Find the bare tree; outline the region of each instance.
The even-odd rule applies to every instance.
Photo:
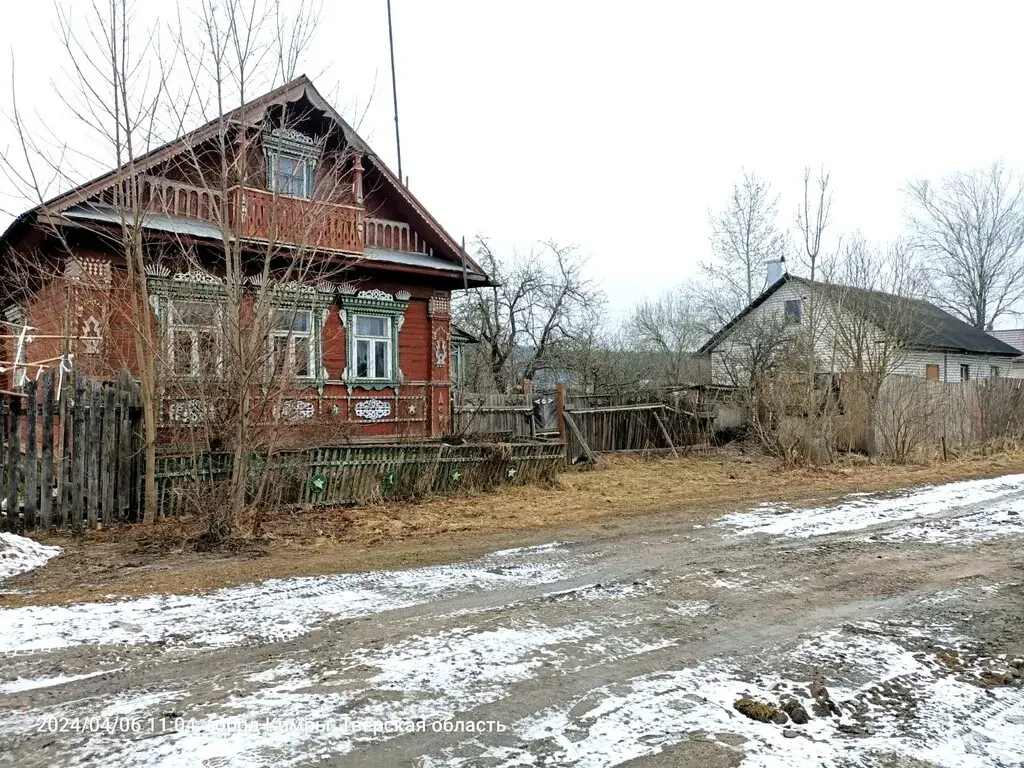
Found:
[[[690,296],[683,287],[668,291],[653,299],[646,299],[635,306],[625,325],[626,335],[633,351],[646,354],[651,358],[650,375],[661,386],[677,385],[689,380],[695,370],[693,356],[702,338],[699,321]]]
[[[796,226],[801,235],[801,245],[800,258],[812,281],[816,279],[822,253],[822,241],[824,233],[831,222],[831,214],[832,194],[829,188],[831,174],[822,168],[814,185],[812,185],[812,176],[810,167],[805,167],[803,177],[803,201],[796,214]],[[812,190],[812,186],[817,186],[816,191]]]
[[[769,183],[752,172],[744,171],[742,180],[734,186],[728,202],[717,214],[709,214],[711,229],[711,246],[717,260],[700,264],[702,271],[714,288],[707,293],[715,299],[715,313],[721,322],[726,322],[761,293],[765,286],[765,262],[785,257],[789,248],[785,233],[777,227],[779,196],[773,193]]]
[[[877,454],[876,434],[879,394],[885,380],[903,368],[908,352],[921,338],[922,329],[927,322],[927,305],[920,301],[926,286],[920,267],[915,263],[912,250],[905,241],[896,241],[883,250],[869,244],[859,233],[845,243],[837,271],[837,282],[822,287],[823,296],[831,303],[830,327],[836,352],[837,366],[842,372],[844,407],[849,418],[866,420],[868,454]]]
[[[132,316],[144,317],[149,311],[146,271],[148,262],[143,233],[144,212],[135,167],[139,158],[162,142],[157,121],[166,93],[152,54],[160,47],[157,32],[141,28],[130,0],[92,0],[80,14],[67,6],[57,6],[57,35],[65,56],[64,80],[53,89],[76,121],[78,130],[57,130],[55,126],[30,125],[13,89],[9,117],[19,139],[18,151],[0,156],[5,175],[28,201],[38,206],[41,221],[54,246],[50,252],[36,256],[22,253],[18,257],[48,261],[51,279],[62,276],[76,253],[48,203],[54,192],[81,181],[78,173],[81,161],[93,159],[96,151],[126,173],[126,180],[114,192],[117,214],[111,230],[96,230],[125,266],[127,298]],[[157,413],[156,353],[158,348],[152,323],[137,323],[133,343],[140,384],[147,472],[143,520],[154,521],[156,510],[156,491],[152,473],[155,462]],[[72,353],[71,300],[63,322],[65,340],[62,352],[65,357]],[[38,290],[45,282],[46,271],[38,273],[30,290]],[[73,149],[66,142],[66,135],[81,137],[83,144]],[[76,278],[75,291],[82,289]]]
[[[119,262],[123,260],[128,276],[116,301],[121,325],[130,328],[135,352],[132,366],[140,378],[146,443],[146,520],[155,519],[155,450],[157,427],[177,421],[196,451],[226,451],[232,459],[225,496],[206,500],[208,536],[215,541],[229,534],[247,503],[258,509],[267,487],[266,466],[288,424],[298,377],[320,380],[320,360],[312,352],[312,323],[323,317],[317,291],[341,274],[343,268],[322,256],[325,212],[344,208],[333,203],[356,203],[354,138],[336,125],[310,138],[309,157],[321,157],[307,201],[297,208],[276,192],[259,192],[266,220],[250,211],[249,224],[266,228],[254,240],[238,233],[232,210],[265,170],[257,161],[260,143],[275,131],[286,135],[310,115],[282,107],[267,111],[258,103],[251,113],[241,106],[275,86],[296,69],[316,25],[317,4],[303,1],[288,11],[276,0],[203,0],[191,15],[176,18],[168,28],[172,46],[166,51],[136,26],[129,0],[93,1],[89,28],[73,22],[67,10],[60,14],[60,29],[78,90],[66,99],[78,118],[111,146],[117,182],[101,195],[119,219],[114,230],[98,225],[91,227]],[[184,234],[151,235],[146,220],[154,213],[175,215],[180,191],[202,208],[183,213],[211,221],[220,232],[219,240],[198,242]],[[58,180],[71,179],[62,150],[54,160],[24,131],[23,151],[31,171],[21,175],[30,181],[41,177],[40,166]],[[173,272],[200,275],[195,297],[176,286],[173,301],[152,292],[153,279]],[[176,153],[164,153],[159,165],[141,156],[175,136],[184,137]],[[168,319],[184,313],[191,315],[192,330],[173,337],[167,333]],[[76,255],[58,222],[50,227],[68,259]],[[46,214],[48,193],[36,182],[30,192]],[[179,361],[187,357],[193,364],[184,376]],[[158,185],[172,186],[166,196]]]
[[[472,291],[460,299],[456,307],[457,322],[480,339],[476,355],[483,355],[490,385],[501,391],[509,391],[521,378],[533,378],[540,370],[558,368],[569,345],[575,340],[585,338],[599,321],[604,302],[604,292],[585,274],[586,263],[574,246],[563,246],[551,241],[540,243],[525,255],[515,254],[508,263],[499,259],[485,238],[477,238],[477,257],[497,285]]]
[[[1024,179],[1007,169],[1001,161],[986,169],[951,174],[935,186],[926,180],[917,180],[907,185],[906,192],[910,206],[909,222],[913,243],[927,255],[934,286],[933,299],[956,316],[982,330],[991,329],[999,318],[1016,313],[1024,296]]]

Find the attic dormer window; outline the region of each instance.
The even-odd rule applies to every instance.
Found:
[[[264,143],[267,165],[267,188],[272,192],[302,198],[311,198],[314,186],[316,161],[319,153],[315,139],[293,129],[283,128],[274,130],[264,135]]]

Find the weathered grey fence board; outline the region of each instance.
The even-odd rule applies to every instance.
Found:
[[[102,420],[102,445],[100,458],[102,483],[102,522],[104,526],[113,526],[118,518],[115,508],[115,488],[117,477],[116,426],[116,390],[109,387],[104,390],[104,396]]]
[[[37,523],[37,501],[39,497],[37,445],[37,419],[38,415],[37,400],[37,385],[35,381],[29,381],[26,386],[26,432],[24,490],[24,508],[26,524],[34,527]]]
[[[8,404],[8,454],[6,508],[10,514],[16,513],[19,507],[19,489],[21,461],[20,450],[20,434],[21,398],[17,397],[10,397]]]
[[[278,452],[266,460],[267,486],[273,492],[267,503],[283,507],[340,505],[346,503],[415,498],[431,494],[450,493],[461,488],[485,489],[503,485],[552,480],[564,461],[564,445],[560,443],[522,443],[516,444],[450,445],[445,444],[323,447]],[[168,515],[199,511],[185,508],[179,501],[190,497],[189,488],[225,480],[231,475],[227,454],[198,455],[169,455],[157,457],[156,477],[160,514]],[[327,483],[322,491],[312,491],[310,482],[320,475]]]
[[[126,498],[128,515],[115,508],[120,501],[115,492],[119,478],[132,479],[139,473],[130,463],[139,459],[133,440],[137,414],[129,408],[118,409],[116,405],[123,394],[136,403],[136,386],[128,380],[112,385],[89,382],[83,377],[65,377],[60,386],[60,398],[56,398],[57,378],[53,372],[47,372],[39,382],[25,382],[22,393],[0,395],[0,495],[4,509],[0,521],[0,529],[40,529],[96,527],[134,518],[136,499]],[[118,467],[119,456],[115,449],[121,442],[122,413],[129,433],[127,464]]]
[[[51,370],[44,375],[42,413],[43,417],[40,480],[40,527],[44,530],[50,530],[52,523],[52,515],[54,472],[53,462],[54,458],[53,446],[54,428],[54,375]]]

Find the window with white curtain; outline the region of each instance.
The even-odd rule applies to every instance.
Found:
[[[354,314],[353,318],[354,322],[354,342],[352,346],[353,359],[351,365],[358,379],[392,379],[392,317],[362,314]]]

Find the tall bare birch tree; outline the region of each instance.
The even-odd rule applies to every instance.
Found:
[[[989,330],[999,318],[1019,313],[1024,295],[1024,178],[1008,169],[1001,161],[985,169],[951,174],[935,185],[925,179],[911,182],[906,189],[909,206],[909,222],[912,241],[928,258],[927,265],[934,284],[933,300],[961,319],[978,329]]]
[[[153,56],[161,45],[156,29],[139,23],[134,4],[126,0],[94,0],[56,7],[57,37],[64,54],[64,79],[52,89],[74,119],[75,127],[38,124],[21,109],[13,87],[9,117],[19,140],[18,150],[0,157],[8,180],[15,180],[22,196],[40,209],[38,218],[61,253],[39,254],[39,259],[49,264],[54,279],[64,274],[58,265],[75,254],[48,201],[58,192],[83,182],[80,165],[88,161],[122,169],[125,173],[110,195],[116,212],[113,230],[98,226],[93,230],[122,262],[127,274],[127,300],[132,318],[148,318],[149,300],[146,279],[147,255],[144,245],[144,213],[135,166],[138,159],[164,141],[157,121],[166,94]],[[157,398],[156,377],[158,346],[152,323],[135,322],[133,344],[141,393],[147,473],[143,518],[152,523],[156,512],[155,486],[152,475],[156,450]],[[70,306],[64,320],[65,354],[70,350]],[[78,147],[68,143],[67,136],[77,137]]]
[[[701,263],[701,271],[712,287],[706,294],[707,307],[719,325],[729,321],[766,288],[766,271],[765,262],[780,259],[787,255],[789,245],[785,232],[778,227],[779,196],[772,191],[770,183],[751,172],[744,171],[741,181],[734,185],[728,203],[717,213],[709,215],[711,230],[710,240],[715,260]]]

